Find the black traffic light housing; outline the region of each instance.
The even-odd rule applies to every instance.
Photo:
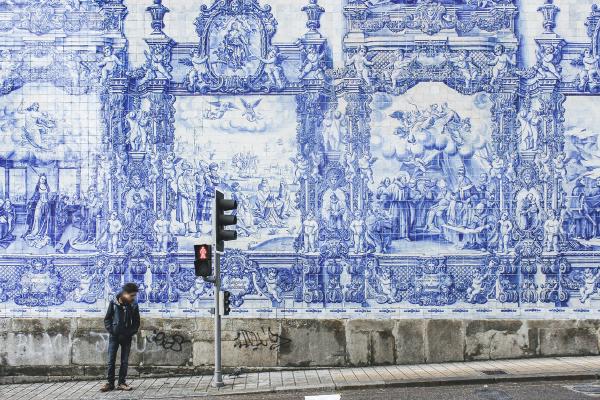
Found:
[[[229,241],[237,240],[237,232],[234,230],[230,230],[224,229],[228,226],[237,224],[237,217],[234,215],[226,215],[225,212],[237,210],[238,205],[236,200],[229,199],[225,199],[224,194],[217,189],[215,199],[214,228],[216,251],[223,252],[224,250],[224,242]]]
[[[212,246],[209,244],[202,244],[198,245],[194,245],[194,249],[195,261],[194,259],[195,275],[202,277],[207,277],[211,276],[213,272],[212,265]]]
[[[230,304],[230,300],[231,294],[229,291],[224,291],[223,294],[223,315],[229,315],[231,310]]]

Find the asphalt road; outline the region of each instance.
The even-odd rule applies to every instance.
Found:
[[[342,400],[587,400],[600,399],[600,382],[587,382],[578,381],[574,382],[552,382],[514,383],[487,385],[464,385],[424,388],[401,388],[348,391],[333,393],[315,393],[311,392],[270,394],[266,395],[250,395],[226,397],[218,397],[219,400],[305,400],[306,396],[313,396],[339,394]],[[598,394],[586,394],[572,390],[573,387],[586,391],[594,391]]]

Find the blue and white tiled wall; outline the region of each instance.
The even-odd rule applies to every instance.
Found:
[[[0,0],[0,316],[51,316],[98,315],[123,282],[134,281],[141,285],[140,301],[145,314],[171,316],[207,315],[213,294],[211,285],[193,277],[192,246],[210,239],[211,195],[216,187],[238,200],[238,239],[223,256],[223,286],[233,293],[234,316],[321,318],[598,318],[600,314],[600,113],[600,7],[587,0],[302,0],[75,0]]]

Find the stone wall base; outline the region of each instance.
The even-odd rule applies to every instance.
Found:
[[[378,320],[233,319],[225,318],[223,325],[223,365],[229,369],[242,366],[248,370],[286,368],[319,367],[335,367],[452,362],[479,360],[512,359],[533,357],[599,355],[600,320]],[[15,376],[82,376],[97,377],[104,373],[108,338],[101,319],[78,318],[44,319],[0,318],[0,377]],[[209,371],[214,359],[213,344],[213,320],[207,318],[173,319],[159,319],[145,318],[138,336],[134,337],[130,362],[132,374],[138,376],[200,373]]]

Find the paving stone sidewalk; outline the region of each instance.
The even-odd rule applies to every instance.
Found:
[[[135,389],[131,392],[122,392],[116,391],[105,394],[98,391],[103,382],[96,381],[77,381],[27,384],[9,384],[0,386],[0,399],[4,400],[115,399],[170,399],[257,393],[311,390],[339,390],[359,388],[440,385],[452,383],[489,383],[507,381],[568,378],[597,379],[600,375],[600,357],[553,358],[436,364],[404,366],[390,366],[355,368],[344,368],[248,373],[235,377],[225,376],[226,387],[217,389],[211,387],[212,376],[203,376],[136,379],[129,382]]]

